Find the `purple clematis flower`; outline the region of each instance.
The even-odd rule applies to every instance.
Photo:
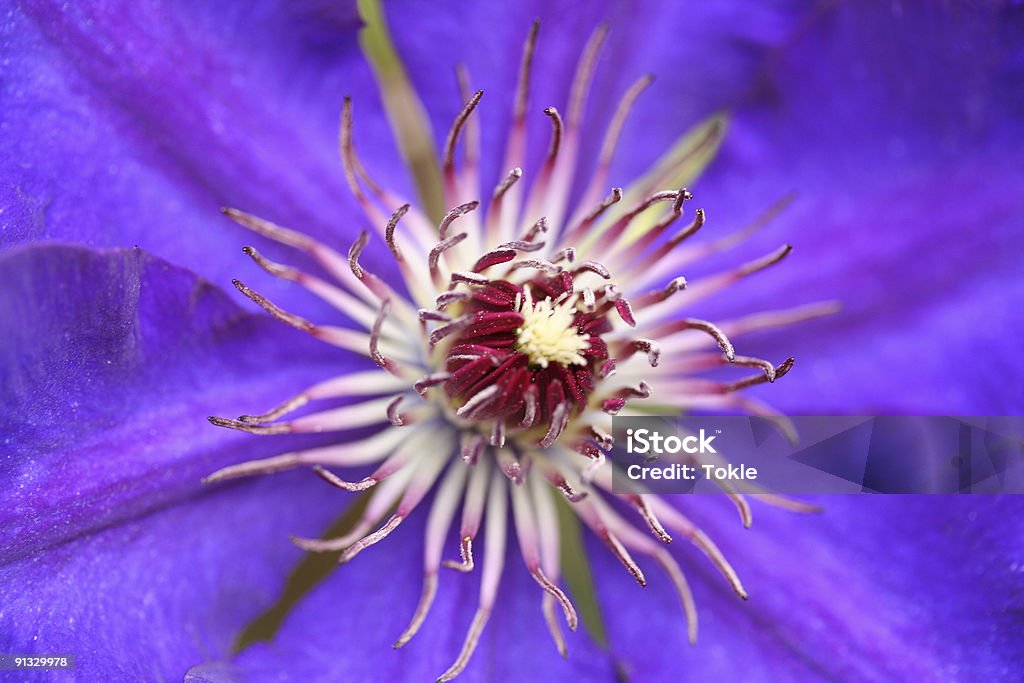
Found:
[[[276,600],[301,553],[285,535],[319,536],[343,507],[338,492],[300,471],[205,489],[201,477],[238,462],[333,443],[336,434],[260,438],[208,427],[204,418],[272,404],[328,377],[372,368],[245,308],[218,288],[241,268],[237,247],[254,239],[216,214],[221,205],[240,206],[344,251],[365,223],[359,205],[347,197],[335,142],[340,93],[351,93],[358,115],[356,144],[369,171],[399,194],[416,192],[388,129],[387,107],[357,46],[358,14],[353,7],[280,3],[222,6],[99,3],[80,8],[37,2],[9,11],[3,29],[2,236],[0,263],[0,471],[3,475],[0,652],[75,654],[81,679],[308,680],[423,680],[448,668],[476,608],[480,577],[444,576],[426,627],[399,654],[390,650],[420,596],[425,515],[412,515],[383,543],[306,593],[272,641],[232,653],[241,630]],[[436,131],[446,131],[462,105],[447,70],[462,62],[497,105],[482,111],[479,173],[486,187],[500,183],[523,37],[539,15],[544,36],[535,53],[531,101],[566,108],[576,63],[594,26],[611,25],[585,115],[602,131],[632,79],[650,71],[658,80],[634,106],[607,175],[623,186],[642,174],[688,128],[725,109],[733,116],[717,158],[691,187],[713,221],[740,228],[795,192],[787,212],[727,255],[695,262],[685,275],[694,284],[787,242],[797,246],[791,261],[700,302],[701,317],[719,320],[826,299],[843,302],[839,315],[745,338],[744,354],[798,360],[792,376],[748,392],[785,412],[1018,414],[1023,397],[1017,344],[1024,178],[1019,151],[1024,86],[1020,10],[780,3],[744,9],[733,3],[487,7],[459,8],[396,2],[385,7],[396,49]],[[572,635],[567,660],[552,646],[532,577],[509,560],[494,613],[464,680],[734,679],[745,680],[1016,680],[1023,667],[1024,558],[1020,502],[1007,498],[826,498],[820,517],[761,507],[748,531],[712,499],[679,503],[732,560],[752,600],[740,602],[697,552],[676,551],[701,611],[701,641],[691,649],[671,581],[652,581],[642,593],[593,537],[582,536],[601,618],[590,618],[592,636]],[[338,313],[269,277],[257,289],[280,306],[319,321]],[[579,163],[592,168],[601,153],[601,134],[579,138]],[[368,250],[361,262],[372,272],[395,274],[387,250]],[[546,147],[532,144],[522,167],[542,168]],[[276,260],[292,256],[265,239],[257,248]],[[563,190],[571,202],[586,195],[585,180]]]

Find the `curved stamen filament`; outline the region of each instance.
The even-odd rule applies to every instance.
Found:
[[[640,78],[629,87],[622,97],[606,131],[599,155],[595,172],[586,192],[580,202],[581,207],[590,206],[595,202],[606,182],[610,168],[612,159],[627,117],[637,99],[650,85],[655,78],[648,74]],[[576,223],[576,219],[569,222]]]
[[[454,460],[449,467],[436,496],[427,520],[425,535],[424,564],[424,581],[421,597],[409,624],[394,644],[394,648],[398,649],[408,642],[418,631],[425,620],[436,594],[438,577],[437,573],[440,566],[443,544],[466,481],[467,469]]]
[[[457,116],[450,129],[444,146],[443,161],[443,171],[446,187],[446,192],[449,203],[456,202],[457,190],[455,183],[454,160],[457,140],[466,122],[479,102],[483,95],[483,90],[478,90],[469,100]]]
[[[522,169],[517,165],[500,181],[493,191],[487,213],[485,228],[485,234],[489,244],[511,236],[511,230],[506,230],[504,226],[513,224],[518,216],[518,193],[513,190],[523,174]]]
[[[541,568],[539,541],[539,534],[534,517],[534,506],[530,499],[529,488],[517,486],[512,488],[513,513],[521,554],[528,570],[540,587],[558,601],[563,610],[567,625],[572,630],[576,629],[578,621],[576,611],[564,592],[548,579]]]
[[[462,572],[470,572],[474,567],[472,543],[478,532],[483,512],[490,472],[490,459],[482,459],[473,467],[463,504],[463,508],[459,534],[461,539],[460,546],[461,563],[446,559],[442,566]]]
[[[260,254],[254,247],[245,246],[242,251],[251,258],[259,266],[276,277],[298,283],[363,326],[368,328],[372,324],[373,318],[372,310],[363,302],[350,294],[342,288],[293,267],[281,265]]]
[[[245,477],[275,473],[302,466],[313,465],[342,466],[359,466],[383,460],[408,437],[410,433],[397,430],[385,430],[359,441],[287,453],[267,458],[249,461],[221,468],[203,479],[203,483],[207,484]]]
[[[360,518],[349,532],[339,537],[320,539],[315,539],[292,536],[291,541],[299,547],[310,552],[325,553],[343,550],[366,535],[372,528],[395,504],[408,486],[416,470],[415,466],[400,469],[394,476],[388,478],[375,487],[372,495]]]
[[[479,201],[475,200],[457,206],[447,212],[439,226],[438,233],[439,239],[443,241],[447,238],[447,230],[454,221],[465,214],[474,210],[479,206]]]
[[[459,654],[454,663],[438,678],[439,682],[450,681],[464,670],[478,643],[479,639],[492,611],[504,564],[507,518],[507,499],[506,486],[500,473],[496,470],[493,474],[487,505],[488,509],[483,572],[481,583],[479,606],[474,616]]]

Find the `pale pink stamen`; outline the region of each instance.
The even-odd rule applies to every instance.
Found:
[[[304,234],[275,224],[271,222],[232,208],[224,208],[223,213],[238,224],[254,232],[277,242],[300,249],[308,254],[339,282],[346,286],[352,292],[369,302],[374,300],[363,291],[361,287],[356,286],[344,257],[333,249]]]
[[[235,278],[233,283],[238,290],[273,316],[280,321],[305,332],[327,343],[352,351],[361,352],[359,347],[365,345],[368,340],[367,334],[340,327],[317,325],[297,315],[285,311]]]
[[[385,524],[372,533],[360,539],[347,548],[339,559],[339,563],[347,563],[364,550],[386,538],[411,514],[433,486],[444,465],[449,462],[448,452],[452,445],[449,440],[441,438],[430,444],[422,443],[421,445],[427,452],[421,452],[410,482],[395,511]],[[412,469],[408,467],[400,467],[397,471]]]
[[[343,289],[293,267],[281,265],[266,258],[251,246],[245,246],[242,251],[247,255],[258,265],[269,273],[277,277],[298,283],[314,294],[344,313],[366,328],[373,323],[373,311],[361,301]]]
[[[378,461],[390,455],[397,446],[408,437],[408,433],[388,430],[359,441],[287,453],[263,459],[249,461],[225,467],[206,477],[202,483],[213,483],[237,478],[274,473],[308,465],[357,466]]]
[[[529,490],[524,487],[514,487],[512,491],[513,514],[521,553],[528,570],[533,578],[544,591],[552,596],[561,605],[569,630],[575,630],[578,622],[577,614],[571,602],[562,590],[548,579],[542,570],[540,564],[539,536],[533,514],[533,505],[529,500]]]
[[[613,156],[627,117],[637,99],[650,85],[655,78],[651,75],[645,75],[633,83],[623,96],[619,103],[605,134],[599,155],[595,173],[580,203],[584,207],[594,203],[605,185]]]
[[[780,262],[792,252],[792,246],[784,245],[774,251],[760,258],[724,273],[706,278],[690,287],[687,294],[687,301],[691,304],[704,299],[713,294],[720,291],[724,288]]]
[[[442,682],[450,681],[464,670],[478,643],[479,639],[492,611],[503,569],[505,552],[507,516],[507,497],[506,486],[499,473],[495,472],[492,478],[491,492],[488,498],[488,511],[483,571],[480,594],[480,602],[459,654],[454,663],[437,680]]]
[[[478,465],[473,468],[464,501],[459,535],[461,540],[460,545],[461,562],[456,562],[449,560],[442,563],[445,567],[464,572],[470,572],[474,567],[472,543],[478,532],[483,512],[490,474],[490,468],[489,459],[481,459]]]
[[[460,217],[476,209],[479,205],[479,201],[474,200],[470,202],[457,206],[446,213],[439,226],[438,233],[439,240],[445,240],[447,237],[447,232],[452,223]]]
[[[646,587],[646,580],[642,571],[617,536],[611,531],[602,518],[597,508],[589,499],[577,503],[575,507],[580,517],[604,543],[626,569],[638,584]]]
[[[608,196],[603,200],[592,210],[581,218],[571,229],[567,230],[563,237],[563,241],[568,242],[573,241],[588,230],[607,209],[621,200],[623,196],[623,192],[622,188],[613,188]]]
[[[641,515],[651,531],[658,539],[664,543],[670,543],[672,539],[665,529],[656,515],[651,508],[646,496],[635,494],[626,494],[621,497],[632,506],[634,506]]]
[[[443,163],[443,172],[445,184],[446,195],[449,201],[453,203],[457,200],[458,194],[455,175],[455,148],[460,134],[466,122],[479,102],[483,95],[483,90],[478,90],[469,100],[457,116],[450,129],[444,146]]]
[[[528,460],[522,463],[510,449],[500,448],[495,451],[495,458],[498,465],[503,474],[514,484],[518,486],[524,482],[526,473]]]
[[[514,213],[518,198],[517,185],[523,174],[521,168],[517,166],[512,169],[498,184],[493,191],[487,212],[485,232],[490,242],[496,241],[499,234],[504,237],[506,232],[500,227],[505,221],[510,222],[515,219],[507,218]]]
[[[348,533],[338,537],[323,539],[314,539],[291,536],[292,542],[299,547],[310,552],[325,553],[343,550],[366,535],[377,521],[381,519],[396,502],[406,489],[416,470],[412,466],[400,470],[393,476],[383,481],[376,489],[359,520]]]
[[[457,462],[453,462],[441,484],[427,520],[425,536],[424,567],[424,582],[421,596],[409,625],[394,644],[395,649],[402,647],[418,632],[426,617],[436,594],[438,578],[437,571],[440,566],[443,542],[450,526],[466,480],[467,470]]]
[[[263,414],[255,415],[243,415],[238,418],[239,421],[254,424],[262,424],[274,421],[312,401],[324,398],[347,396],[369,396],[389,393],[405,388],[405,382],[398,378],[375,371],[367,371],[342,375],[314,385]]]
[[[435,286],[440,287],[444,280],[444,275],[441,270],[440,265],[440,258],[443,254],[457,245],[468,237],[468,233],[462,232],[440,241],[430,251],[428,257],[428,266],[431,278]]]
[[[742,585],[736,572],[712,540],[676,509],[654,496],[650,496],[649,500],[653,508],[664,520],[667,525],[683,535],[702,551],[720,571],[741,598],[747,599],[748,595]]]

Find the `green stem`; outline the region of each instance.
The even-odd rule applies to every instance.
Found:
[[[379,0],[358,0],[358,9],[364,25],[359,35],[360,46],[376,77],[385,109],[399,150],[412,175],[423,207],[429,217],[439,223],[445,213],[442,178],[435,150],[433,131],[425,109],[410,80],[391,40],[381,5]]]

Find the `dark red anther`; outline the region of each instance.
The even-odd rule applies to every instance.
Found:
[[[614,302],[614,307],[622,319],[631,327],[636,327],[636,322],[631,307],[627,300],[623,298],[621,298]]]
[[[508,262],[514,259],[517,252],[513,249],[496,249],[485,254],[478,260],[472,268],[472,272],[479,273],[493,266]]]

